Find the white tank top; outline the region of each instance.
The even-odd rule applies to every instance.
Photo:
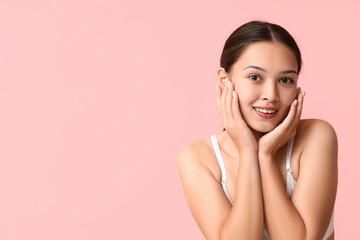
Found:
[[[289,198],[291,198],[292,193],[295,187],[296,183],[295,179],[294,179],[292,174],[292,170],[290,166],[290,162],[293,144],[294,138],[291,138],[289,142],[288,142],[286,158],[286,170],[287,174],[286,191]],[[221,183],[224,191],[231,204],[233,205],[233,203],[227,191],[226,184],[226,170],[225,166],[220,150],[216,137],[216,135],[212,135],[211,138],[212,143],[214,148],[217,159],[220,166],[222,178]],[[333,211],[331,219],[329,225],[325,234],[322,240],[326,240],[332,233],[334,229],[333,221],[334,217],[334,211]],[[265,224],[264,223],[264,228],[262,240],[270,240]]]

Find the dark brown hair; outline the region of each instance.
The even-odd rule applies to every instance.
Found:
[[[229,37],[226,41],[221,55],[220,62],[220,66],[224,68],[226,72],[230,72],[233,65],[238,59],[248,45],[252,43],[262,41],[279,42],[284,44],[292,50],[296,58],[298,65],[298,74],[300,73],[302,62],[301,54],[296,42],[289,32],[282,27],[278,25],[267,22],[257,21],[251,21],[244,24],[235,30]],[[224,127],[223,131],[226,129]]]

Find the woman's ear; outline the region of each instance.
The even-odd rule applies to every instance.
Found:
[[[222,67],[221,66],[218,70],[218,72],[217,72],[219,84],[224,87],[225,83],[225,80],[228,79],[228,75],[224,68]]]

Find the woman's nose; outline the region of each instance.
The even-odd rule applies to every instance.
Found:
[[[279,95],[278,88],[276,83],[267,83],[269,84],[264,84],[262,91],[262,96],[261,98],[270,102],[278,101],[279,99]]]

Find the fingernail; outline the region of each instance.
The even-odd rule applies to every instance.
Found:
[[[230,89],[231,85],[231,82],[229,80],[228,82],[228,86]]]
[[[294,102],[295,106],[297,106],[297,100],[296,98]]]
[[[236,94],[234,90],[233,92],[233,98],[237,97],[236,96]]]
[[[303,91],[302,93],[303,99],[305,96],[305,91]]]

